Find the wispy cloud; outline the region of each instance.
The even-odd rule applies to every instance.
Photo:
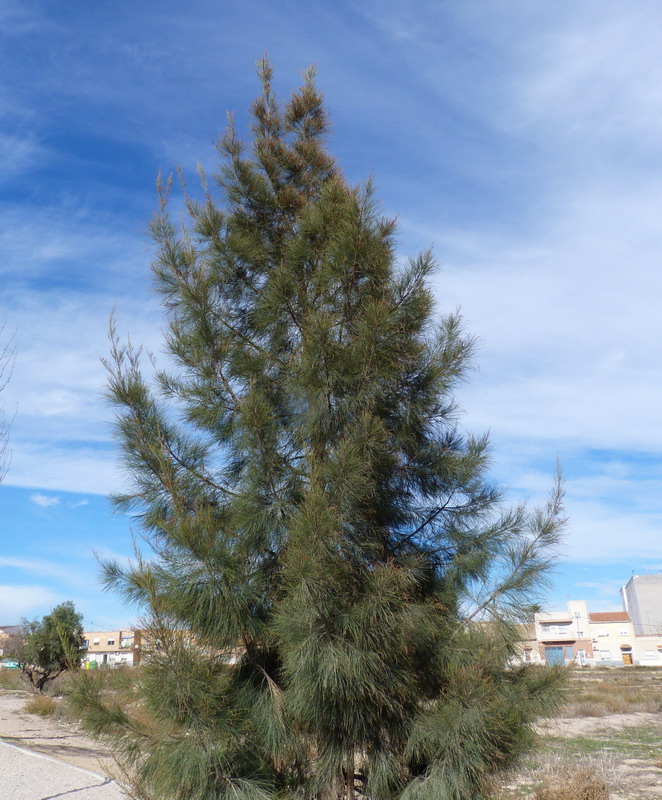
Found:
[[[85,499],[73,502],[67,504],[69,508],[73,510],[74,509],[89,505],[89,501]]]
[[[231,3],[220,26],[217,4],[202,0],[147,21],[153,3],[133,9],[131,27],[101,4],[48,16],[30,1],[2,3],[0,18],[18,49],[0,55],[21,79],[3,88],[0,153],[11,156],[12,175],[34,190],[9,192],[0,208],[3,289],[0,311],[21,347],[13,379],[3,398],[12,427],[13,460],[5,485],[30,487],[49,509],[61,492],[100,494],[118,489],[122,479],[110,433],[111,413],[103,402],[107,317],[116,305],[119,328],[158,353],[162,320],[148,289],[149,242],[141,234],[153,203],[152,179],[159,165],[199,160],[216,168],[213,147],[227,108],[237,109],[240,126],[255,85],[253,58],[270,49],[282,95],[298,81],[298,71],[316,60],[335,126],[331,144],[351,180],[374,172],[387,213],[399,214],[402,252],[433,243],[443,270],[434,286],[441,310],[462,306],[468,330],[480,336],[478,368],[459,395],[469,430],[491,430],[497,476],[514,496],[541,500],[549,486],[557,454],[566,468],[570,526],[565,555],[580,564],[657,563],[662,522],[662,426],[658,423],[662,383],[662,318],[659,313],[662,249],[659,209],[662,205],[662,55],[652,32],[659,30],[660,6],[648,0],[626,9],[620,2],[583,0],[572,8],[499,0],[452,4],[421,2],[414,8],[397,0],[349,0],[341,9],[302,10],[294,27],[276,5],[259,0],[241,13]],[[83,504],[61,498],[61,512]],[[650,461],[637,470],[631,459],[645,455]],[[42,49],[44,62],[24,56]]]
[[[39,585],[23,585],[1,584],[0,589],[0,607],[4,616],[1,624],[17,624],[23,617],[27,617],[39,610],[51,607],[59,602],[58,594]]]
[[[66,565],[60,562],[55,563],[41,559],[34,559],[6,556],[0,556],[0,568],[5,568],[14,569],[33,577],[37,575],[50,578],[61,581],[68,582],[74,579],[78,571],[75,567]]]
[[[56,496],[49,495],[45,495],[41,493],[35,493],[30,496],[30,500],[35,504],[43,508],[47,508],[55,506],[60,504],[60,498]]]
[[[104,400],[106,374],[100,359],[108,350],[107,327],[109,315],[117,298],[100,292],[90,293],[70,291],[30,292],[22,290],[7,292],[0,303],[0,318],[5,314],[8,326],[15,328],[19,351],[13,376],[2,397],[7,413],[13,415],[12,436],[13,459],[5,484],[82,493],[106,493],[117,489],[121,480],[117,468],[117,455],[111,443],[113,413]],[[158,354],[160,346],[160,332],[151,299],[122,298],[117,316],[119,331],[127,332]]]

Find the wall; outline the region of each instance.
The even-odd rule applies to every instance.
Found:
[[[634,626],[634,631],[636,635],[662,634],[662,574],[633,576],[621,590],[621,595],[625,608],[631,616]]]

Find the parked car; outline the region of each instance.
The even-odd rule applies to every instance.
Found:
[[[7,669],[20,669],[20,666],[18,662],[12,659],[0,659],[0,668]]]

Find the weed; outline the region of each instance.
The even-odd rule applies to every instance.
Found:
[[[548,784],[537,790],[534,796],[535,800],[609,800],[609,792],[608,787],[604,780],[590,769],[581,769],[562,776],[552,784]]]
[[[54,714],[56,709],[56,702],[48,695],[39,693],[31,696],[24,706],[24,710],[29,713],[37,714],[43,716],[50,716]]]
[[[21,671],[17,669],[8,670],[8,669],[0,668],[0,689],[11,690],[19,690],[24,688],[21,679]]]

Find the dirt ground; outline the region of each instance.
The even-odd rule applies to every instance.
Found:
[[[533,797],[534,788],[544,778],[562,769],[588,765],[602,776],[610,787],[612,800],[654,800],[662,797],[662,713],[635,712],[593,717],[556,718],[540,726],[541,748],[530,765],[504,788],[503,800]],[[114,762],[107,749],[81,732],[76,725],[24,712],[23,708],[30,695],[26,692],[0,689],[0,739],[104,775],[113,774]]]
[[[57,721],[50,717],[44,717],[27,713],[22,709],[30,696],[27,692],[6,690],[0,690],[0,739],[12,744],[50,756],[72,765],[105,775],[112,774],[114,763],[109,751],[94,740],[80,732],[75,725]]]
[[[662,797],[662,713],[633,712],[594,717],[557,718],[542,724],[539,728],[541,747],[513,780],[508,783],[500,797],[504,800],[532,798],[539,783],[548,781],[553,784],[556,778],[566,772],[572,773],[585,767],[596,773],[608,784],[611,800],[654,800]]]
[[[611,731],[621,731],[628,728],[650,726],[654,728],[659,727],[662,736],[662,713],[633,712],[625,714],[613,714],[601,717],[569,718],[562,717],[550,720],[540,725],[539,730],[542,735],[570,738],[581,737],[589,737],[595,734],[602,735]]]

